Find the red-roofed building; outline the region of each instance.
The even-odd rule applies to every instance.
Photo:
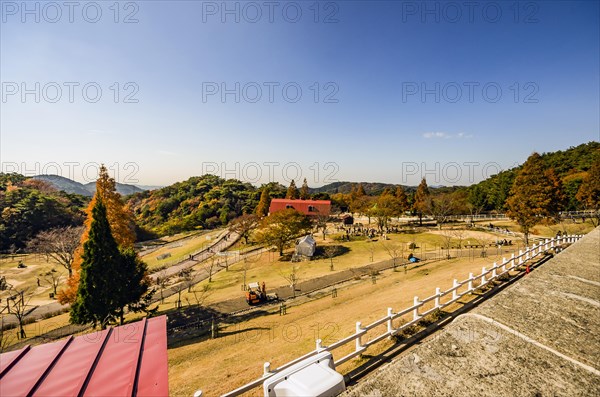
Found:
[[[316,216],[320,215],[329,216],[331,208],[331,200],[312,200],[272,199],[269,208],[269,214],[289,208],[292,208],[308,216]]]
[[[28,346],[18,350],[0,354],[0,395],[7,396],[169,396],[168,379],[166,315],[75,337],[71,336],[61,341],[32,347]]]

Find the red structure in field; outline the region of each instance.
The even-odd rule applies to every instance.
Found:
[[[75,337],[71,336],[64,340],[32,347],[28,346],[18,350],[0,354],[0,391],[3,396],[168,396],[168,381],[166,321],[166,316],[162,316]]]
[[[329,216],[331,208],[331,200],[306,200],[294,199],[296,200],[288,199],[272,199],[269,208],[269,214],[289,208],[292,208],[308,216],[318,216],[320,215]]]

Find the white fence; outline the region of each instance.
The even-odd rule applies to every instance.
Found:
[[[295,364],[324,351],[332,351],[345,345],[354,342],[355,346],[354,351],[334,361],[336,367],[362,354],[368,347],[397,334],[417,323],[425,316],[456,302],[462,297],[473,292],[476,288],[480,288],[546,251],[562,244],[570,244],[579,240],[583,235],[570,235],[547,239],[524,250],[520,250],[518,255],[513,254],[509,259],[504,258],[500,264],[494,263],[490,269],[483,267],[481,273],[476,275],[470,273],[468,278],[463,281],[453,280],[453,286],[447,290],[443,291],[437,287],[434,294],[421,300],[415,295],[413,306],[404,309],[394,313],[392,308],[388,308],[385,316],[364,327],[361,322],[356,322],[356,332],[328,346],[323,346],[320,339],[316,340],[316,349],[275,369],[270,369],[270,363],[264,363],[264,376],[223,395],[222,397],[231,397],[240,395],[262,385],[265,379]],[[363,342],[362,337],[369,331],[387,323],[387,328],[385,332],[367,342]],[[394,320],[408,316],[408,321],[394,328]],[[423,312],[423,307],[432,301],[434,305]],[[447,296],[451,298],[441,303],[442,298]],[[480,281],[478,287],[473,286],[475,281]]]

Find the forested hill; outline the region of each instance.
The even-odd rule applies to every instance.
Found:
[[[311,193],[318,193],[337,194],[335,193],[349,194],[353,187],[358,183],[354,182],[342,181],[344,182],[335,182],[316,188],[310,189]],[[379,195],[387,188],[388,188],[393,190],[397,185],[385,183],[371,182],[360,182],[367,195]],[[416,187],[409,187],[403,186],[406,191],[411,191],[416,189]]]
[[[0,252],[14,252],[25,247],[28,241],[41,231],[57,227],[82,225],[84,217],[83,211],[90,199],[80,195],[70,194],[57,190],[46,182],[25,177],[18,174],[0,174]]]
[[[245,212],[252,212],[258,203],[260,196],[260,191],[249,183],[243,183],[235,179],[226,180],[214,175],[206,175],[198,177],[192,177],[187,180],[156,190],[138,193],[128,197],[128,204],[134,213],[136,221],[141,228],[159,235],[170,234],[188,230],[204,228],[213,228],[225,225],[232,219],[239,216]],[[277,184],[270,184],[271,197],[280,197],[285,194],[285,187]]]
[[[594,162],[600,162],[600,143],[593,141],[562,151],[545,153],[541,155],[547,169],[553,168],[561,179],[567,203],[565,210],[578,210],[580,206],[575,196],[583,180]],[[507,198],[515,177],[521,166],[504,171],[468,188],[469,193],[468,197],[469,203],[479,210],[484,211],[504,211]]]
[[[213,175],[203,175],[156,190],[140,192],[123,198],[134,213],[140,239],[202,228],[206,229],[226,225],[229,221],[245,212],[252,212],[258,204],[261,192],[265,186],[258,187],[235,180],[225,180]],[[21,248],[40,231],[61,226],[82,224],[84,210],[90,198],[58,191],[46,182],[16,174],[0,174],[0,251],[5,252]],[[474,211],[505,211],[505,203],[519,167],[499,173],[471,187],[455,187],[429,188],[433,198],[444,199],[452,203],[452,212],[459,213]],[[560,177],[567,200],[566,210],[583,209],[576,197],[579,187],[594,162],[600,163],[600,142],[591,142],[561,151],[541,154],[547,168],[553,168]],[[353,183],[339,182],[316,189],[311,189],[312,197],[322,199],[331,198],[335,208],[347,208]],[[380,183],[362,183],[364,190],[373,199],[385,189],[396,186]],[[277,183],[269,183],[270,198],[285,197],[287,187]],[[415,189],[407,186],[406,190],[410,204]]]

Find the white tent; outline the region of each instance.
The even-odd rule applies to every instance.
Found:
[[[316,247],[316,242],[311,235],[307,235],[297,240],[295,251],[296,255],[299,255],[307,257],[311,257],[314,255]]]

